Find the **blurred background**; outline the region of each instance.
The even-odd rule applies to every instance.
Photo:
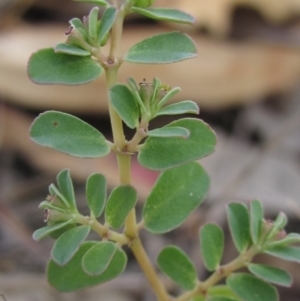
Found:
[[[264,203],[267,218],[274,219],[279,211],[287,212],[290,221],[286,230],[300,233],[300,0],[156,0],[156,7],[170,6],[184,10],[194,15],[198,21],[194,27],[150,21],[134,15],[130,16],[126,22],[124,33],[123,51],[141,39],[160,32],[179,30],[188,32],[194,39],[200,51],[196,59],[165,66],[148,66],[124,64],[120,71],[120,83],[131,75],[138,82],[146,78],[150,83],[153,77],[159,77],[163,82],[172,86],[180,86],[182,90],[176,100],[195,100],[200,106],[200,117],[211,125],[218,135],[218,145],[215,153],[201,161],[211,176],[211,189],[204,205],[190,216],[188,220],[181,228],[166,235],[152,236],[142,231],[142,237],[153,261],[158,251],[167,244],[178,244],[191,256],[198,267],[200,277],[204,279],[207,275],[200,258],[199,249],[198,228],[207,221],[213,221],[227,229],[225,209],[227,203],[233,201],[248,202],[252,199],[259,199]],[[106,174],[111,188],[118,183],[116,164],[113,156],[92,160],[73,158],[39,146],[30,141],[28,133],[31,122],[42,111],[54,109],[74,114],[89,122],[103,132],[107,137],[111,136],[103,79],[87,85],[74,87],[54,86],[39,86],[30,82],[25,71],[30,54],[40,48],[51,47],[65,40],[64,33],[68,28],[68,19],[87,15],[92,6],[65,0],[0,0],[0,294],[4,294],[8,301],[62,301],[73,300],[150,301],[155,299],[129,251],[129,264],[125,273],[114,281],[96,288],[69,294],[59,294],[47,284],[44,272],[53,242],[50,238],[36,244],[31,238],[32,232],[43,225],[43,212],[36,207],[47,196],[49,184],[55,182],[55,176],[62,168],[70,168],[75,184],[79,206],[85,213],[84,184],[88,175],[96,171]],[[295,276],[292,289],[280,289],[282,301],[300,301],[300,265],[284,263],[274,259],[273,263],[290,271]],[[141,205],[155,180],[157,173],[146,171],[133,162],[133,178],[139,191]],[[236,252],[229,238],[226,247],[224,262],[234,258]],[[155,121],[157,125],[168,124],[172,119],[162,118]],[[166,280],[169,289],[176,294],[176,288]],[[258,261],[270,263],[270,259],[259,257]]]

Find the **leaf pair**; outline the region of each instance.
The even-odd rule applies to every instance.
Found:
[[[132,186],[128,185],[122,185],[114,188],[108,197],[106,202],[107,192],[107,185],[105,177],[102,174],[96,173],[90,176],[87,180],[86,185],[86,194],[88,205],[92,213],[95,217],[99,217],[103,212],[105,207],[105,223],[114,228],[118,228],[122,227],[127,216],[130,211],[135,205],[137,201],[137,192]]]

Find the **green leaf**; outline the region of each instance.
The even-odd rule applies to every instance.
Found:
[[[132,7],[132,11],[136,13],[140,14],[153,19],[165,21],[169,21],[178,23],[182,23],[192,25],[194,25],[195,21],[194,17],[182,11],[176,9],[164,8],[144,8]]]
[[[196,47],[194,43],[190,37],[184,34],[177,32],[170,32],[172,33],[159,34],[146,39],[134,45],[124,57],[124,60],[128,62],[135,63],[155,64],[172,63],[180,61],[187,59],[193,58],[197,55],[197,51]]]
[[[105,156],[110,152],[110,148],[106,141],[104,136],[96,129],[80,119],[71,115],[65,113],[54,111],[48,111],[41,114],[34,120],[30,130],[30,136],[35,142],[43,146],[48,146],[67,154],[80,157],[94,158]]]
[[[74,222],[70,223],[63,227],[55,231],[50,233],[49,237],[51,237],[51,238],[56,240],[57,239],[63,234],[71,229],[75,228],[76,226],[77,228],[77,224],[73,221]]]
[[[237,249],[240,253],[244,251],[251,243],[250,228],[250,222],[249,213],[247,208],[244,204],[238,203],[232,203],[228,205],[228,222],[231,234],[235,245]]]
[[[67,169],[63,170],[57,175],[57,181],[60,191],[64,197],[67,201],[71,208],[76,208],[75,194],[74,191],[72,180],[70,176],[70,171]]]
[[[153,130],[148,131],[147,135],[150,137],[163,137],[167,138],[172,137],[177,137],[185,139],[189,137],[190,133],[186,128],[180,127],[162,127],[164,128],[160,128]]]
[[[255,200],[251,202],[250,213],[250,226],[251,236],[254,244],[258,243],[258,241],[261,235],[262,226],[263,218],[263,213],[264,215],[262,204],[260,201],[256,200]]]
[[[207,270],[214,271],[219,265],[222,258],[224,247],[224,234],[222,229],[218,225],[211,223],[209,223],[200,228],[199,234],[200,236],[200,248],[202,253],[202,257]]]
[[[71,206],[71,202],[70,204],[69,202],[66,198],[57,188],[54,184],[50,184],[49,189],[50,194],[59,200],[63,205],[60,206],[63,208],[63,209],[72,207]]]
[[[110,4],[107,1],[103,0],[74,0],[72,1],[79,2],[93,4],[101,6],[107,6]]]
[[[226,281],[227,285],[239,296],[245,301],[278,301],[279,299],[277,291],[273,286],[251,275],[242,273],[233,274],[228,277]]]
[[[99,7],[93,7],[89,14],[88,21],[88,26],[89,36],[93,39],[97,39],[98,21],[98,19]]]
[[[127,216],[130,211],[135,205],[137,201],[137,192],[133,187],[128,185],[119,186],[114,189],[109,196],[107,201],[107,205],[105,211],[105,217],[106,223],[108,223],[111,227],[116,228],[120,228],[123,224]]]
[[[290,233],[282,239],[272,242],[268,244],[268,248],[270,248],[270,249],[274,247],[284,246],[288,246],[288,245],[296,243],[300,243],[300,234],[296,233]]]
[[[155,115],[156,118],[156,116],[167,115],[175,115],[191,113],[192,114],[199,114],[199,108],[197,104],[195,102],[191,101],[181,101],[181,102],[169,105],[164,107],[158,111]]]
[[[273,224],[273,226],[271,230],[267,236],[267,240],[269,238],[272,238],[280,231],[286,226],[288,220],[286,214],[282,212],[280,212],[277,217]]]
[[[283,259],[287,261],[297,262],[300,263],[300,247],[282,246],[277,246],[266,250],[264,253]]]
[[[80,245],[86,238],[90,231],[90,227],[88,226],[79,226],[77,227],[69,230],[61,235],[56,241],[52,249],[51,254],[52,259],[59,265],[63,266],[64,265],[71,260],[71,259],[77,251],[78,250]]]
[[[28,75],[33,82],[40,84],[50,84],[73,85],[78,85],[90,82],[96,79],[101,75],[103,68],[94,60],[90,57],[66,54],[64,53],[55,53],[53,48],[46,48],[32,54],[29,60],[28,69]]]
[[[108,241],[104,241],[98,243],[88,250],[85,254],[82,259],[82,267],[86,274],[90,275],[91,276],[97,276],[101,274],[106,270],[110,263],[113,258],[113,257],[117,250],[117,248],[116,244]]]
[[[107,193],[107,183],[106,179],[103,175],[99,173],[96,173],[89,176],[86,183],[86,194],[88,206],[95,217],[99,217],[102,213],[104,209]]]
[[[256,276],[268,282],[270,282],[279,285],[289,287],[292,285],[292,278],[290,274],[283,270],[272,266],[256,264],[249,264],[248,267],[249,271],[255,275]]]
[[[173,246],[168,246],[163,249],[159,254],[157,260],[158,265],[161,270],[176,283],[182,287],[187,290],[192,290],[196,286],[197,282],[197,273],[195,268],[193,264],[186,254],[182,250],[177,247]]]
[[[61,292],[70,292],[75,291],[97,285],[106,282],[115,278],[121,274],[124,270],[126,266],[127,260],[125,252],[119,249],[117,249],[108,267],[101,275],[97,276],[90,276],[85,273],[82,267],[82,259],[85,253],[92,247],[97,243],[95,242],[84,242],[74,256],[66,265],[62,266],[57,265],[52,259],[48,264],[47,271],[48,280],[49,284]]]
[[[114,7],[108,7],[104,12],[101,19],[98,35],[98,40],[100,43],[101,44],[102,42],[106,37],[111,28],[115,21],[117,14],[117,9]]]
[[[190,135],[187,139],[175,138],[148,137],[144,144],[141,147],[138,157],[140,164],[150,169],[161,170],[180,165],[187,162],[196,160],[211,154],[214,150],[216,142],[216,138],[215,134],[207,124],[200,120],[191,118],[185,118],[171,123],[163,128],[176,127],[183,127],[190,131]]]
[[[119,115],[121,119],[125,122],[128,127],[133,129],[137,127],[139,123],[139,107],[133,95],[130,90],[126,85],[120,84],[115,84],[109,91],[109,95],[110,101],[112,105]]]
[[[202,202],[209,188],[209,177],[201,166],[195,162],[191,162],[184,165],[162,172],[146,201],[143,211],[144,224],[146,229],[153,233],[163,233],[168,232],[181,225],[191,212],[195,210]]]
[[[209,288],[208,291],[208,295],[212,297],[226,297],[230,299],[237,300],[242,300],[226,285],[216,285],[214,286]]]
[[[58,43],[54,48],[54,52],[57,53],[62,53],[70,55],[81,56],[90,56],[91,54],[90,52],[76,46],[64,43]]]
[[[239,299],[235,299],[228,297],[216,296],[211,298],[210,298],[206,301],[236,301]]]
[[[64,227],[73,222],[73,221],[71,218],[70,220],[63,222],[57,223],[53,225],[49,225],[39,229],[34,232],[32,238],[36,241],[38,241],[44,238],[53,232],[58,230]]]

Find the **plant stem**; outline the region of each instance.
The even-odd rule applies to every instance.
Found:
[[[136,237],[130,245],[130,247],[132,250],[149,283],[151,287],[155,293],[158,300],[159,301],[169,301],[170,297],[162,283],[158,277],[145,251],[139,237]]]

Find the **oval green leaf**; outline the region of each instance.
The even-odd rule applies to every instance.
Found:
[[[57,264],[62,266],[69,262],[73,256],[77,251],[78,250],[80,245],[86,238],[90,231],[90,227],[88,226],[79,226],[77,227],[69,230],[61,235],[56,241],[51,251],[51,256],[52,258]]]
[[[232,203],[228,205],[227,215],[229,227],[233,241],[237,249],[241,253],[252,243],[250,233],[250,220],[249,213],[247,208],[244,204],[238,203]]]
[[[202,255],[203,260],[206,268],[210,271],[214,271],[219,265],[222,258],[224,247],[224,234],[222,229],[218,225],[211,223],[209,223],[200,228],[199,234],[200,236],[200,247]]]
[[[201,204],[209,188],[209,177],[201,166],[195,162],[191,162],[184,165],[162,172],[146,201],[143,211],[144,224],[146,229],[153,233],[163,233],[168,232],[181,225],[189,215],[193,211]]]
[[[82,259],[82,267],[86,274],[90,275],[91,276],[97,276],[101,274],[106,270],[110,263],[114,255],[117,250],[117,248],[116,244],[108,241],[103,241],[105,242],[99,242],[86,252]]]
[[[293,282],[291,275],[284,270],[272,266],[257,264],[249,264],[248,267],[249,271],[255,275],[256,276],[268,282],[283,286],[290,287],[292,284],[292,280]]]
[[[177,137],[185,139],[189,137],[190,133],[186,128],[180,127],[162,127],[164,128],[160,128],[148,131],[147,135],[150,137],[163,137],[167,138],[172,137]]]
[[[231,288],[230,289],[227,285],[221,284],[223,285],[216,285],[208,289],[208,295],[212,297],[224,297],[235,300],[240,300],[238,301],[242,300],[233,292]]]
[[[108,7],[103,14],[101,18],[101,20],[98,35],[98,40],[101,45],[102,42],[106,37],[112,26],[113,25],[117,15],[117,9],[114,7]]]
[[[94,60],[90,57],[66,54],[64,53],[55,53],[53,48],[46,48],[32,54],[29,60],[28,67],[28,75],[33,82],[40,84],[50,84],[73,85],[78,85],[90,82],[96,79],[101,75],[103,68]]]
[[[150,169],[159,170],[167,169],[187,162],[196,160],[211,154],[214,150],[216,142],[216,138],[215,134],[207,124],[200,120],[191,118],[186,118],[171,123],[165,127],[167,128],[172,127],[181,127],[185,128],[190,132],[190,136],[186,139],[178,138],[173,138],[149,137],[141,147],[138,157],[140,164]]]
[[[268,244],[268,248],[270,248],[282,246],[287,246],[291,244],[300,243],[300,234],[296,233],[290,233],[287,235],[282,239],[272,242]]]
[[[107,6],[110,4],[107,1],[103,0],[73,0],[73,1],[86,3],[93,4],[101,6]]]
[[[239,296],[245,301],[278,301],[279,299],[277,291],[273,286],[251,275],[242,273],[233,274],[228,277],[226,281],[227,285]]]
[[[178,103],[172,104],[164,107],[158,111],[155,115],[156,118],[156,116],[167,115],[171,115],[188,114],[186,113],[195,114],[199,114],[199,108],[197,104],[195,102],[186,100],[188,101],[182,101]]]
[[[110,148],[107,143],[104,136],[96,129],[80,119],[69,114],[55,111],[48,111],[41,114],[34,120],[30,130],[30,135],[33,140],[40,145],[51,147],[57,150],[70,155],[81,157],[93,158],[105,156],[110,152]]]
[[[187,59],[194,58],[197,54],[197,49],[194,43],[190,37],[184,34],[177,32],[170,32],[172,33],[159,34],[144,40],[134,45],[124,57],[124,60],[128,62],[135,63],[155,64],[172,63],[180,61]]]
[[[86,194],[88,206],[95,217],[99,217],[102,213],[104,209],[107,193],[107,183],[106,179],[103,174],[97,173],[96,173],[89,176],[86,183]]]
[[[72,180],[70,176],[70,171],[67,169],[63,170],[57,175],[57,182],[61,193],[68,202],[71,208],[76,208],[75,194],[74,191],[73,184]]]
[[[187,290],[192,290],[196,286],[197,282],[197,273],[195,268],[193,264],[186,254],[182,250],[177,247],[173,246],[168,246],[161,251],[158,256],[157,261],[159,268],[169,277],[176,283],[182,287]]]
[[[57,265],[53,260],[50,260],[47,267],[47,275],[49,284],[61,292],[70,292],[79,290],[85,288],[91,287],[106,282],[115,278],[121,274],[124,270],[126,266],[127,260],[125,252],[120,249],[117,249],[109,265],[106,269],[101,275],[97,276],[90,276],[85,273],[82,267],[82,259],[85,253],[92,247],[97,243],[95,242],[84,242],[76,253],[70,261],[66,265],[62,266]]]
[[[261,235],[262,224],[263,220],[263,216],[264,212],[263,211],[263,207],[261,202],[257,200],[255,200],[251,202],[250,209],[250,224],[251,236],[254,244],[256,244],[258,241]]]
[[[107,224],[114,228],[120,228],[123,224],[127,216],[130,211],[135,205],[137,201],[137,191],[133,187],[128,185],[119,186],[114,189],[109,196],[107,201],[107,205],[105,211],[105,220]]]
[[[110,101],[112,105],[119,115],[121,119],[125,122],[128,127],[132,129],[137,127],[139,123],[139,107],[133,95],[130,90],[126,85],[120,84],[115,84],[109,91],[109,95]]]
[[[195,20],[193,16],[182,11],[176,9],[164,8],[146,8],[132,7],[132,11],[150,18],[158,20],[165,21],[180,23],[192,25],[194,25],[195,21]]]
[[[89,37],[95,40],[97,39],[98,23],[98,19],[99,7],[95,7],[93,8],[92,8],[89,14],[88,19],[88,27]]]
[[[49,225],[39,229],[34,232],[32,238],[36,241],[38,241],[49,235],[54,232],[74,222],[73,221],[71,218],[70,220],[52,225]]]
[[[54,52],[57,53],[62,53],[70,55],[81,56],[90,56],[91,54],[90,52],[81,48],[77,47],[76,46],[64,43],[58,43],[54,48]]]
[[[282,246],[277,246],[266,250],[264,253],[283,259],[287,261],[290,261],[300,263],[300,247]]]

